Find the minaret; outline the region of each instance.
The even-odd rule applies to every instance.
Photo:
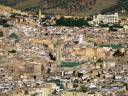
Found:
[[[81,33],[79,36],[79,44],[82,44],[83,42],[83,35]]]
[[[56,62],[57,66],[60,66],[61,64],[61,46],[62,45],[58,44],[56,46]]]
[[[68,40],[67,35],[66,33],[64,36],[64,41],[67,41]]]
[[[39,14],[38,12],[39,18],[39,20],[41,20],[42,12],[41,14],[41,9],[39,9]]]

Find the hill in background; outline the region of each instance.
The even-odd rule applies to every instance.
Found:
[[[117,0],[116,4],[115,5],[110,7],[111,8],[107,8],[101,11],[101,13],[105,13],[112,12],[112,13],[116,11],[117,12],[122,12],[122,11],[126,12],[127,15],[128,13],[128,0]]]
[[[81,16],[93,14],[99,13],[114,12],[118,10],[126,9],[127,11],[128,7],[128,0],[0,0],[0,4],[1,4],[12,7],[18,9],[20,9],[26,11],[38,12],[39,7],[41,10],[42,8],[42,12],[48,14],[57,14],[74,15],[81,15]]]

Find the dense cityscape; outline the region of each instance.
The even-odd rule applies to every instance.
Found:
[[[117,12],[110,14],[98,14],[86,16],[54,15],[50,15],[42,14],[41,8],[36,15],[31,13],[24,12],[7,7],[5,8],[0,4],[0,96],[128,96],[128,16],[124,16],[125,11],[123,10],[121,15]]]

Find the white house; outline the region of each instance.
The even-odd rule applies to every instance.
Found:
[[[94,26],[98,26],[101,21],[105,24],[114,24],[119,22],[119,18],[118,13],[114,13],[116,14],[104,15],[100,14],[96,15],[93,16],[93,22]]]

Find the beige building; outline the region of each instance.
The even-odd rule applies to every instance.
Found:
[[[105,49],[101,48],[86,48],[84,49],[80,49],[70,50],[70,54],[73,56],[78,55],[80,55],[86,58],[90,58],[90,59],[95,57],[96,58],[105,58],[106,56],[106,54]]]
[[[26,90],[28,91],[21,90],[13,91],[11,95],[9,96],[33,96],[31,95],[36,96],[34,95],[35,93],[40,95],[37,96],[49,96],[50,95],[52,91],[51,92],[50,88],[38,88],[34,90]]]
[[[70,92],[64,91],[66,92],[63,92],[61,96],[103,96],[99,93],[91,94],[79,92]]]

